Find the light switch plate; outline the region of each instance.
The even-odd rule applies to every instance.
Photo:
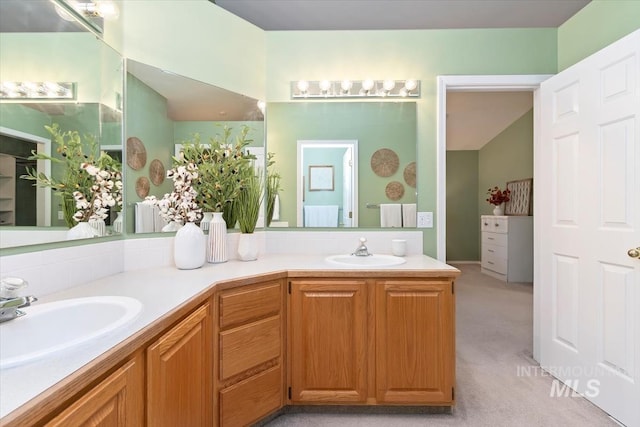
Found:
[[[417,227],[420,228],[433,228],[433,212],[418,212],[417,215]]]

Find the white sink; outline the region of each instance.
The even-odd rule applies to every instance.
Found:
[[[0,324],[0,369],[22,364],[51,355],[89,341],[105,334],[133,320],[141,312],[142,304],[134,298],[115,296],[100,296],[96,297],[77,298],[30,306],[22,309],[27,315]]]
[[[327,262],[344,266],[357,267],[381,267],[399,265],[406,262],[405,258],[390,255],[376,254],[368,256],[358,256],[346,254],[344,255],[337,255],[329,256],[325,258]]]

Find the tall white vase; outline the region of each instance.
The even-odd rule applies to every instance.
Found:
[[[101,237],[106,235],[106,225],[104,220],[100,219],[89,219],[88,222],[94,229],[96,231],[96,235],[97,237]]]
[[[117,212],[117,216],[112,225],[114,233],[120,234],[123,232],[123,228],[124,220],[123,214],[121,211]]]
[[[240,260],[245,261],[252,261],[257,259],[258,255],[258,241],[256,233],[241,233],[239,237],[238,244],[238,255]]]
[[[200,228],[206,233],[209,229],[210,222],[213,216],[213,212],[204,212],[203,215],[200,225]]]
[[[228,261],[227,252],[227,232],[226,223],[222,215],[222,212],[214,212],[211,220],[209,224],[209,231],[207,247],[207,261],[210,263],[222,263]]]
[[[178,269],[194,269],[202,267],[205,263],[206,251],[206,237],[202,230],[192,222],[188,222],[177,231],[174,240],[174,260],[175,264]]]

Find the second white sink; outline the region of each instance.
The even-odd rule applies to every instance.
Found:
[[[142,304],[134,298],[115,296],[100,296],[98,297],[77,298],[30,306],[22,309],[26,314],[25,316],[0,324],[0,368],[7,368],[39,359],[99,337],[133,320],[141,312]]]
[[[344,255],[335,255],[324,258],[332,264],[338,264],[343,266],[358,267],[381,267],[399,265],[406,262],[405,258],[390,255],[378,254],[367,256],[358,256],[346,254]]]

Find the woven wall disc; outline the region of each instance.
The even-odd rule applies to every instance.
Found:
[[[146,177],[139,177],[136,181],[135,187],[136,193],[141,199],[143,199],[147,196],[149,195],[150,187],[150,182],[148,178]]]
[[[403,172],[404,181],[405,181],[408,186],[415,188],[416,186],[416,162],[410,162],[405,168]]]
[[[388,177],[394,174],[398,170],[399,164],[399,159],[397,154],[391,149],[384,148],[378,150],[372,155],[371,160],[371,167],[375,174],[382,177]]]
[[[385,192],[386,196],[391,200],[395,201],[400,199],[403,197],[405,190],[403,184],[397,181],[393,181],[386,185]]]
[[[162,162],[157,159],[151,161],[149,168],[149,176],[151,181],[154,185],[158,186],[162,184],[165,178],[165,168]]]
[[[143,143],[139,138],[135,137],[129,137],[126,142],[126,148],[127,164],[134,170],[139,170],[145,166],[147,159],[147,154],[146,149]]]

